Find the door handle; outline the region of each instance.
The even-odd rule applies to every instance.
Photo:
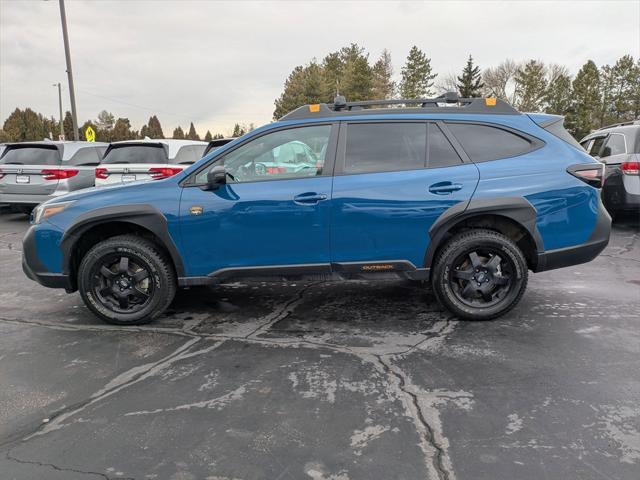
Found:
[[[293,201],[298,204],[307,205],[317,204],[321,201],[325,200],[329,197],[325,194],[319,194],[315,192],[309,192],[307,193],[299,194],[293,198]]]
[[[429,188],[429,192],[440,195],[444,195],[458,191],[463,188],[463,184],[448,182],[441,182],[433,184]]]

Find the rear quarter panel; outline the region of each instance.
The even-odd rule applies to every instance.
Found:
[[[504,124],[523,131],[544,141],[544,146],[526,155],[479,163],[480,179],[474,198],[485,198],[505,196],[521,196],[528,200],[537,211],[537,225],[546,251],[573,246],[586,242],[594,229],[597,217],[600,192],[566,172],[568,166],[581,163],[599,163],[586,153],[580,151],[539,127],[525,116],[506,120]]]

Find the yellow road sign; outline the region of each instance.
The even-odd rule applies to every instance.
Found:
[[[95,142],[95,133],[94,129],[90,126],[88,126],[85,130],[85,137],[87,141],[91,142]]]

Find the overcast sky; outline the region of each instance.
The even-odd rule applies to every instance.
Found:
[[[518,61],[534,58],[566,65],[574,74],[588,58],[600,65],[611,63],[624,54],[640,55],[640,0],[614,1],[455,1],[405,2],[362,1],[220,2],[212,1],[66,0],[79,119],[81,123],[104,109],[129,119],[138,130],[151,114],[157,114],[167,136],[178,123],[184,127],[192,120],[201,136],[208,130],[228,134],[235,122],[263,124],[271,120],[274,99],[281,93],[283,83],[292,68],[353,42],[365,47],[374,59],[385,48],[390,50],[397,76],[411,45],[418,45],[432,60],[433,69],[442,76],[460,70],[470,53],[481,67],[496,65],[507,57]],[[17,107],[30,107],[46,115],[58,116],[57,92],[52,83],[62,81],[64,109],[70,109],[58,1],[0,0],[0,123]]]

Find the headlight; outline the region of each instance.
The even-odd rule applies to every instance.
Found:
[[[48,218],[63,211],[74,202],[67,202],[39,205],[34,209],[31,223],[35,225]]]

